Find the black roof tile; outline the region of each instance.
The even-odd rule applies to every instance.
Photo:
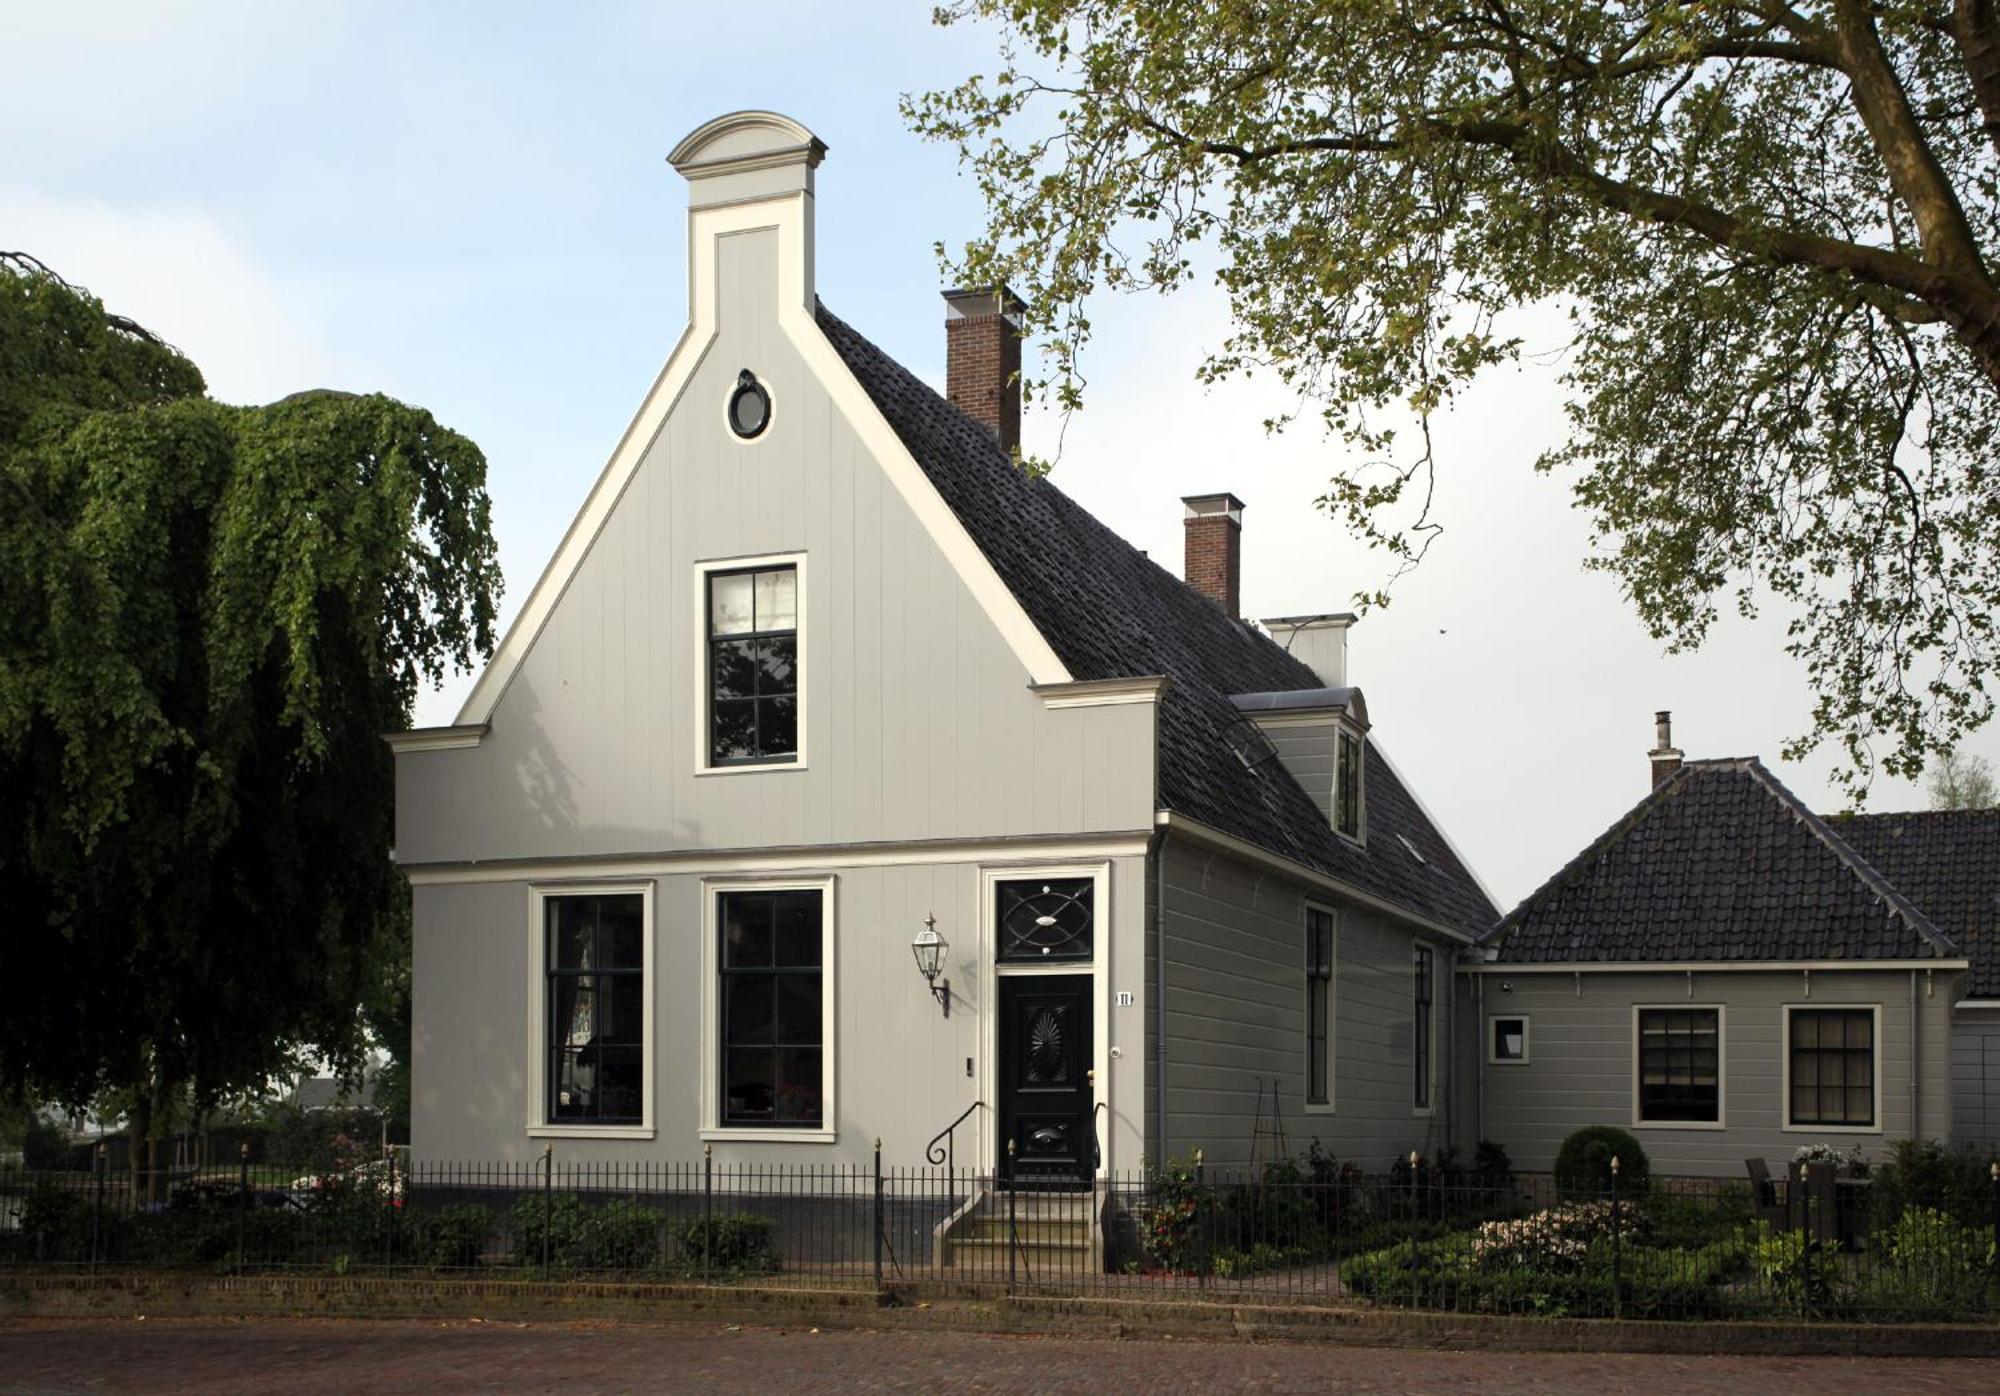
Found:
[[[1829,825],[1947,933],[1971,962],[1966,997],[2000,1000],[2000,809],[1973,810],[1889,813],[1839,816],[1829,819]]]
[[[1164,807],[1340,880],[1424,917],[1475,935],[1498,913],[1371,740],[1365,770],[1369,844],[1363,849],[1336,836],[1318,807],[1277,761],[1246,769],[1221,736],[1239,717],[1230,694],[1320,688],[1320,678],[1261,631],[1233,616],[1146,557],[1049,482],[1020,470],[988,432],[821,305],[817,314],[822,330],[1075,680],[1165,675],[1171,682],[1159,708],[1159,801]],[[1398,839],[1400,833],[1423,855],[1419,862]]]
[[[1952,940],[1903,891],[1830,828],[1754,758],[1686,763],[1490,931],[1485,939],[1501,962],[1662,962],[1955,958]]]

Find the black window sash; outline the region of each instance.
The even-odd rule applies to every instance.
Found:
[[[1413,974],[1414,1040],[1413,1047],[1413,1102],[1416,1108],[1428,1108],[1431,1104],[1431,1049],[1434,955],[1428,947],[1417,946],[1414,953]]]
[[[826,1057],[824,1006],[825,910],[823,891],[812,889],[748,889],[717,894],[720,1123],[780,1130],[824,1128]],[[732,921],[745,927],[744,944],[732,949],[729,938]]]
[[[635,1124],[642,1122],[647,1043],[644,1038],[644,900],[636,893],[552,895],[544,899],[545,1094],[544,1118],[548,1123]],[[561,942],[562,921],[568,913],[583,942],[574,963],[566,963]],[[605,924],[604,911],[615,902],[629,929],[636,918],[638,934],[621,936]],[[589,1079],[587,1099],[562,1100],[565,1085]],[[580,1020],[591,1027],[588,1041],[571,1041]]]
[[[1721,1037],[1719,1010],[1712,1008],[1639,1010],[1639,1120],[1650,1123],[1717,1123],[1720,1118]]]
[[[708,730],[710,765],[747,765],[796,761],[798,749],[798,697],[802,680],[797,651],[798,626],[763,629],[754,612],[754,580],[752,630],[718,635],[714,627],[715,584],[722,579],[785,572],[794,577],[794,614],[804,601],[796,582],[797,567],[791,565],[752,567],[707,573],[704,589],[704,625],[709,703]],[[718,695],[722,666],[748,648],[750,693],[725,698]],[[747,712],[749,723],[749,755],[723,755],[723,733],[730,718]],[[767,688],[767,656],[789,654],[790,686]],[[789,724],[780,718],[788,705]]]
[[[1328,1039],[1330,1034],[1332,962],[1332,918],[1330,914],[1309,907],[1306,919],[1306,1004],[1307,1100],[1313,1104],[1329,1103]]]

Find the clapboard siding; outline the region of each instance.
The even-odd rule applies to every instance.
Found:
[[[1439,945],[1434,1024],[1438,1106],[1428,1114],[1413,1109],[1411,932],[1379,914],[1308,891],[1301,883],[1255,869],[1191,841],[1168,839],[1165,855],[1164,984],[1168,1056],[1166,1072],[1166,1150],[1177,1158],[1200,1146],[1208,1162],[1224,1167],[1250,1163],[1262,1100],[1263,1125],[1282,1124],[1288,1152],[1301,1153],[1313,1139],[1339,1157],[1378,1170],[1412,1148],[1430,1154],[1446,1142],[1448,1115],[1441,1094],[1446,1082],[1451,980],[1449,953]],[[1305,1101],[1304,916],[1308,900],[1332,907],[1337,913],[1332,1110],[1308,1109]]]
[[[1154,813],[1154,715],[1150,704],[1045,710],[1015,653],[776,323],[776,234],[767,230],[722,238],[719,254],[721,320],[714,340],[493,713],[490,732],[477,748],[400,755],[397,852],[405,865],[476,860],[1147,829]],[[787,552],[805,553],[804,656],[806,767],[697,776],[704,635],[699,620],[697,562]],[[726,431],[723,407],[739,370],[748,366],[770,387],[774,417],[758,441],[741,443]]]
[[[803,868],[800,876],[833,876],[837,935],[832,959],[838,996],[834,1044],[837,1143],[829,1148],[783,1141],[713,1143],[718,1162],[865,1166],[880,1136],[885,1160],[899,1168],[917,1167],[928,1139],[978,1098],[979,1082],[963,1069],[990,1051],[991,1006],[982,1002],[990,948],[982,942],[979,863]],[[526,881],[415,887],[412,1147],[425,1160],[519,1160],[539,1156],[544,1141],[527,1137],[529,1056],[534,1044],[527,1008],[531,891]],[[647,1056],[655,1076],[657,1137],[650,1140],[557,1138],[555,1152],[564,1163],[700,1159],[702,874],[679,869],[641,878],[655,887],[654,1039]],[[1144,1146],[1144,1021],[1148,999],[1141,981],[1145,858],[1112,859],[1098,964],[1119,988],[1134,991],[1134,1006],[1113,1010],[1103,1027],[1111,1055],[1106,1146],[1109,1166],[1136,1171]],[[930,913],[949,934],[954,1012],[946,1019],[913,969],[908,942]],[[960,1168],[991,1167],[996,1142],[989,1112],[960,1130],[957,1158]]]
[[[1821,1139],[1879,1155],[1890,1140],[1911,1134],[1909,974],[1896,971],[1820,971],[1807,978],[1799,972],[1620,972],[1483,974],[1472,988],[1484,1001],[1466,1013],[1481,1023],[1496,1014],[1525,1015],[1531,1020],[1530,1062],[1484,1067],[1483,1134],[1505,1145],[1518,1169],[1546,1171],[1565,1135],[1587,1124],[1611,1124],[1630,1130],[1642,1141],[1655,1173],[1740,1176],[1747,1157],[1786,1160],[1799,1145]],[[1865,1134],[1782,1127],[1782,1010],[1786,1006],[1879,1005],[1881,1009],[1880,1073],[1882,1113],[1879,1129]],[[1633,1007],[1690,1004],[1723,1007],[1724,1129],[1688,1129],[1634,1124]],[[1940,974],[1930,982],[1918,974],[1921,1106],[1916,1125],[1924,1137],[1944,1137],[1951,1119],[1950,1016],[1956,975]]]
[[[1953,1135],[1955,1141],[1989,1146],[2000,1145],[2000,1009],[1960,1009],[1951,1036]]]

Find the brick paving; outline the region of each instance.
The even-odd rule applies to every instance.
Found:
[[[942,1332],[805,1331],[701,1324],[481,1323],[476,1321],[27,1319],[0,1323],[0,1389],[13,1392],[381,1393],[667,1391],[825,1392],[1196,1392],[1239,1390],[1356,1393],[1653,1393],[1776,1396],[1787,1392],[1881,1394],[2000,1392],[2000,1360],[1704,1357],[1409,1350],[1321,1345],[989,1336]]]

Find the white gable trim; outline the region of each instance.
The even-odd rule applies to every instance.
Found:
[[[462,727],[486,724],[606,522],[716,336],[719,320],[716,240],[722,235],[770,228],[779,233],[779,326],[943,553],[1036,684],[1069,683],[1071,675],[821,331],[815,317],[812,279],[812,214],[810,197],[802,193],[690,211],[690,323],[491,660],[468,696],[453,725]]]

